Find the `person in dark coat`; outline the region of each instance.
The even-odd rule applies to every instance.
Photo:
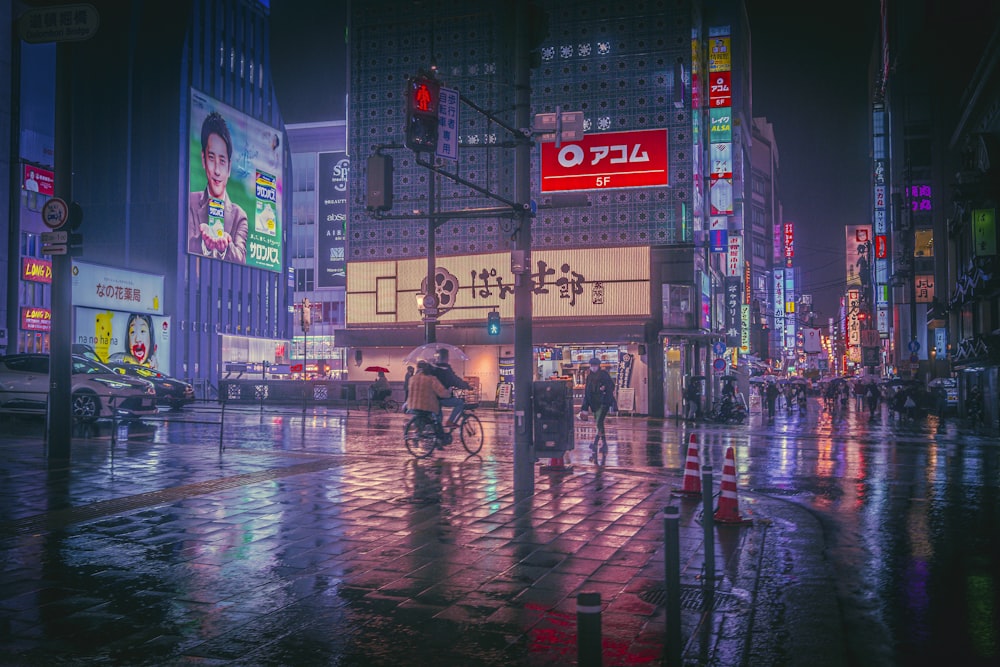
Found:
[[[765,394],[769,421],[773,420],[775,416],[775,408],[777,399],[780,394],[780,390],[775,382],[769,382]]]
[[[592,454],[592,460],[595,460],[599,442],[601,454],[607,454],[607,444],[604,421],[614,402],[614,383],[609,373],[601,368],[600,361],[597,357],[591,359],[589,365],[590,371],[587,377],[581,414],[589,411],[594,415],[596,426],[595,440],[591,446]]]

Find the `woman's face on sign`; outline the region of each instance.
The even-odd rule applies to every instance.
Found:
[[[131,356],[141,363],[147,362],[150,353],[151,341],[150,332],[146,322],[141,319],[137,319],[132,322],[128,332],[129,340],[129,349]]]

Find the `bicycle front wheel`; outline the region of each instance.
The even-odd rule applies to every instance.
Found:
[[[475,455],[482,449],[484,441],[484,433],[483,428],[479,419],[475,414],[466,414],[460,427],[460,436],[463,446],[470,455]]]
[[[404,429],[404,442],[406,447],[410,454],[419,459],[426,458],[432,454],[436,446],[436,439],[432,425],[429,424],[424,420],[414,416],[406,425]]]
[[[399,408],[398,402],[393,399],[389,398],[384,401],[384,405],[385,409],[389,412],[397,412]]]

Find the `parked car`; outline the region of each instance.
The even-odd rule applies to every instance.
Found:
[[[136,418],[156,413],[156,394],[152,383],[141,379],[124,377],[108,367],[85,357],[73,355],[71,377],[72,415],[78,418],[110,418],[115,413],[122,418]],[[44,354],[16,354],[0,357],[0,411],[42,414],[46,413],[49,391],[49,356]]]
[[[123,375],[144,379],[152,383],[155,389],[158,404],[168,406],[175,410],[193,402],[195,398],[195,393],[192,385],[183,381],[169,376],[155,369],[140,365],[119,361],[107,362],[106,366]]]

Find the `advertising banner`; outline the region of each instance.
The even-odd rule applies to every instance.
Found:
[[[794,256],[794,223],[790,222],[786,222],[784,225],[784,255],[786,267],[792,267]]]
[[[846,272],[848,286],[858,286],[862,285],[859,269],[859,262],[863,257],[867,263],[867,249],[870,238],[870,226],[846,226],[846,253],[847,257]]]
[[[22,187],[25,191],[35,192],[48,197],[54,196],[54,172],[31,165],[23,164],[23,176]]]
[[[710,183],[710,193],[711,215],[731,215],[733,212],[733,188],[732,179],[713,179]]]
[[[733,167],[732,162],[732,143],[714,143],[710,145],[710,152],[711,158],[710,165],[711,169],[710,176],[714,178],[732,178]]]
[[[280,217],[282,200],[282,159],[281,132],[258,121],[198,91],[191,89],[189,152],[189,194],[187,224],[188,252],[195,255],[280,272],[282,267],[282,222]]]
[[[668,186],[667,130],[642,130],[635,131],[586,134],[582,140],[575,142],[563,142],[558,149],[554,143],[541,143],[541,192],[551,192],[613,188]]]
[[[102,362],[120,361],[170,371],[170,352],[171,318],[135,312],[127,312],[77,307],[74,311],[74,343],[91,347]]]
[[[342,287],[346,285],[345,245],[347,213],[347,182],[349,171],[349,160],[346,153],[340,152],[318,153],[318,173],[317,188],[318,206],[317,229],[317,269],[316,284],[318,288]]]
[[[743,258],[742,237],[735,235],[731,235],[728,240],[728,247],[726,269],[726,277],[741,277],[742,273]]]
[[[719,36],[709,39],[709,71],[714,72],[731,71],[730,36]]]
[[[104,309],[153,314],[163,314],[163,304],[164,280],[162,276],[74,261],[72,269],[72,296],[74,305]]]

